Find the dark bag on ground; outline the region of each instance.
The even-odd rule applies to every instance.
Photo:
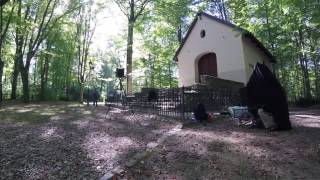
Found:
[[[207,113],[204,105],[200,103],[201,104],[198,104],[194,110],[194,115],[196,120],[200,122],[204,122],[208,120],[208,113]]]

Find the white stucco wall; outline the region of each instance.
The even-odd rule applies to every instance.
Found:
[[[245,60],[246,79],[246,81],[248,81],[253,71],[253,68],[257,62],[264,64],[269,67],[270,70],[273,71],[272,68],[272,63],[270,63],[270,58],[265,55],[265,53],[260,50],[250,39],[243,37],[243,44]]]
[[[218,78],[220,78],[234,81],[246,83],[247,79],[247,73],[245,72],[244,55],[244,49],[242,45],[242,40],[241,36],[239,32],[225,25],[210,19],[204,16],[201,16],[201,20],[198,20],[178,56],[179,80],[179,86],[190,86],[198,82],[198,67],[197,63],[200,58],[204,55],[212,52],[216,53],[217,59]],[[201,29],[206,31],[206,35],[203,39],[200,36]]]

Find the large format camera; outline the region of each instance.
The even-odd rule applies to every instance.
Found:
[[[124,68],[117,68],[116,71],[116,77],[119,78],[123,78],[124,76]]]

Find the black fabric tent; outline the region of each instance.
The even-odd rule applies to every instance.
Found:
[[[254,114],[256,117],[258,108],[262,108],[266,111],[272,113],[275,122],[278,126],[279,130],[287,130],[291,129],[291,124],[289,119],[289,115],[287,97],[285,92],[278,80],[276,78],[274,74],[270,71],[268,67],[262,64],[257,63],[255,67],[254,71],[249,80],[246,87],[247,101],[249,109],[255,109]]]

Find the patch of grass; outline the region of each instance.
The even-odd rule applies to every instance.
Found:
[[[296,100],[295,105],[299,107],[309,107],[313,105],[319,104],[320,103],[319,100],[312,98],[298,98],[300,99]]]
[[[238,172],[240,176],[244,176],[245,177],[250,175],[250,164],[247,158],[243,157],[240,156],[238,167],[239,167]]]
[[[34,124],[44,123],[48,122],[50,117],[52,117],[48,114],[31,111],[27,112],[20,112],[9,110],[6,111],[2,111],[0,114],[0,122],[22,122]]]
[[[45,123],[49,121],[50,117],[60,113],[66,112],[65,111],[64,107],[60,108],[53,106],[49,106],[45,104],[31,104],[27,105],[23,104],[17,104],[15,105],[11,105],[3,106],[0,110],[0,123],[20,122],[27,123],[36,124],[41,123]]]
[[[311,148],[311,150],[316,159],[318,159],[319,162],[320,160],[320,144],[313,144]]]
[[[229,147],[230,149],[229,145],[223,142],[217,141],[213,142],[208,145],[208,150],[211,152],[226,152]]]

